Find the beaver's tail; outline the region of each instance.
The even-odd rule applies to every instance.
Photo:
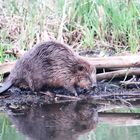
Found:
[[[0,86],[0,94],[4,93],[6,91],[12,86],[12,82],[9,80],[5,82],[1,85],[3,86]]]

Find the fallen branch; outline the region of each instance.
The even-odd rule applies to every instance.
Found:
[[[11,71],[11,70],[14,66],[15,65],[15,61],[11,62],[7,62],[3,64],[0,64],[0,74],[3,74]]]
[[[88,57],[81,57],[83,58],[90,62],[92,64],[96,66],[96,68],[123,68],[136,67],[140,67],[140,55],[130,55],[128,56],[119,56],[103,57],[96,58]]]
[[[140,92],[129,92],[131,93],[125,92],[127,93],[113,93],[100,95],[96,95],[92,96],[92,98],[97,99],[109,97],[114,96],[114,97],[117,96],[126,96],[130,98],[130,96],[135,97],[140,97]]]
[[[127,75],[125,76],[136,75],[140,75],[140,68],[129,68],[131,69],[127,69],[115,71],[109,72],[98,74],[97,75],[97,80],[99,81],[105,79],[111,79],[117,77],[121,77]]]
[[[140,85],[140,82],[132,82],[124,81],[120,81],[121,84],[125,86],[134,85],[138,85],[136,86]]]

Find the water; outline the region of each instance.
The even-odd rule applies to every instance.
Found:
[[[0,140],[113,140],[139,140],[140,136],[140,120],[138,115],[134,114],[116,114],[112,113],[98,114],[97,110],[95,105],[84,102],[70,102],[68,103],[64,103],[45,105],[37,106],[39,105],[30,105],[12,106],[8,106],[5,112],[0,112]]]

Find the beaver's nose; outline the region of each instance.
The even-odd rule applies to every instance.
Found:
[[[92,89],[95,89],[97,87],[97,83],[93,83],[91,86]]]

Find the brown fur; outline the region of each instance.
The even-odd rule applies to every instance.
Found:
[[[50,41],[51,42],[46,42],[38,45],[29,51],[19,60],[17,62],[14,68],[11,72],[7,80],[11,82],[12,84],[16,86],[20,84],[20,83],[24,83],[28,85],[33,91],[40,91],[44,86],[57,87],[63,87],[72,93],[76,95],[75,85],[81,87],[79,88],[90,89],[95,82],[96,84],[96,72],[95,67],[92,66],[87,62],[74,53],[71,49],[66,46],[56,42]]]

